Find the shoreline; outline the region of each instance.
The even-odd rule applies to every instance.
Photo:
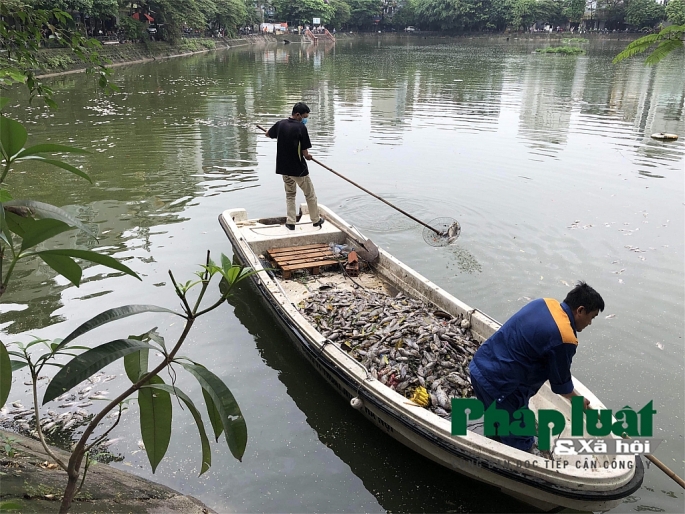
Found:
[[[212,41],[216,47],[184,52],[180,46],[173,46],[164,42],[142,43],[128,43],[113,45],[103,45],[99,53],[113,62],[106,67],[111,68],[188,56],[238,47],[274,44],[281,44],[286,41],[293,44],[318,44],[304,40],[303,36],[295,34],[277,35],[254,34],[233,39],[199,39],[186,41]],[[525,41],[560,42],[566,39],[581,38],[592,40],[617,41],[631,41],[641,36],[641,34],[626,33],[595,34],[547,33],[481,33],[448,34],[441,32],[427,32],[416,33],[390,32],[336,33],[336,39],[341,40],[374,38],[403,40],[442,39],[470,39],[483,39],[509,41]],[[80,63],[74,63],[75,68],[58,71],[50,70],[35,76],[40,79],[51,78],[72,74],[85,72],[86,68]],[[68,53],[64,48],[41,50],[46,55],[59,55]],[[322,41],[323,45],[331,42]]]

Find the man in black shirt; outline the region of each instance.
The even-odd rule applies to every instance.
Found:
[[[313,159],[308,150],[312,145],[305,125],[311,109],[301,101],[294,106],[290,117],[276,123],[266,132],[266,136],[277,140],[276,174],[282,175],[286,193],[287,218],[285,226],[291,230],[295,230],[296,214],[295,200],[297,187],[301,189],[305,195],[311,219],[315,227],[320,227],[325,220],[320,216],[314,188],[310,178],[306,161]]]

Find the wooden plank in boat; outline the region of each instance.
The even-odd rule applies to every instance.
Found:
[[[309,269],[312,274],[316,274],[320,273],[320,267],[325,266],[338,264],[338,261],[332,260],[326,260],[328,261],[308,262],[298,264],[282,266],[283,274],[283,278],[285,279],[289,278],[292,271],[300,269]]]
[[[275,248],[267,251],[272,255],[274,255],[286,252],[296,251],[300,251],[314,248],[325,249],[330,249],[328,245],[319,243],[315,244],[304,245],[295,247],[291,247]]]
[[[329,246],[325,244],[313,244],[296,247],[290,247],[273,249],[266,251],[270,256],[275,267],[279,267],[282,271],[284,280],[290,278],[291,272],[295,270],[308,269],[313,274],[318,274],[322,266],[334,265],[338,263]]]
[[[313,257],[325,255],[331,257],[332,253],[328,247],[325,249],[312,249],[301,251],[285,252],[281,253],[273,254],[269,252],[272,258],[284,259]]]

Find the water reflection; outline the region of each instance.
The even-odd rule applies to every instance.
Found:
[[[422,457],[395,441],[369,422],[349,406],[296,350],[295,345],[281,328],[275,325],[273,316],[260,300],[255,288],[245,285],[230,300],[236,317],[255,339],[255,344],[266,364],[279,372],[278,377],[297,406],[306,416],[306,421],[315,431],[320,441],[349,466],[352,472],[361,479],[366,489],[373,494],[383,509],[389,512],[531,512],[531,508],[504,495],[498,490],[450,471]]]

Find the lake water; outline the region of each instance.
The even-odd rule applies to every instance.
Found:
[[[72,74],[52,81],[59,111],[16,105],[9,111],[28,123],[31,143],[49,141],[89,148],[91,154],[68,158],[92,176],[94,185],[57,169],[24,166],[9,176],[14,195],[52,202],[76,214],[99,234],[99,245],[76,233],[63,234],[58,244],[76,248],[94,247],[120,259],[141,275],[143,282],[97,267],[86,268],[81,288],[74,288],[37,260],[18,268],[10,293],[4,295],[0,320],[4,341],[62,337],[98,311],[130,303],[152,303],[178,309],[166,270],[187,281],[210,249],[215,258],[232,250],[216,219],[223,209],[243,206],[251,217],[285,215],[282,181],[274,175],[275,147],[253,124],[268,125],[288,115],[294,102],[305,101],[312,109],[309,125],[313,156],[423,220],[452,216],[462,224],[462,236],[454,247],[434,248],[424,244],[419,226],[313,163],[310,167],[319,200],[359,227],[378,244],[463,301],[503,322],[533,297],[547,296],[562,300],[575,281],[585,280],[603,295],[607,308],[581,336],[572,372],[611,408],[640,408],[652,399],[656,408],[655,437],[665,439],[655,454],[682,477],[684,470],[684,282],[685,61],[682,52],[651,68],[636,60],[614,66],[610,60],[627,42],[592,41],[585,56],[571,57],[533,54],[541,42],[509,40],[416,39],[341,40],[334,46],[270,46],[242,48],[116,69],[113,80],[122,91],[106,98],[97,92],[92,77]],[[117,466],[196,496],[218,511],[311,512],[451,511],[500,512],[527,511],[527,507],[490,488],[446,471],[391,440],[347,405],[297,352],[250,289],[245,288],[227,304],[199,320],[182,352],[207,366],[228,384],[243,410],[250,438],[242,464],[233,459],[223,441],[213,446],[213,468],[199,479],[199,440],[191,416],[176,405],[171,449],[153,477],[141,448],[137,416],[128,413],[111,436],[123,438],[109,449],[125,457]],[[683,490],[652,465],[641,488],[614,511],[684,511]],[[147,314],[94,333],[83,341],[92,344],[143,332],[157,325],[170,343],[181,325],[170,318]],[[201,395],[195,381],[179,372],[177,384],[201,404]],[[127,382],[121,366],[110,367],[120,378],[98,387],[115,393]],[[28,399],[28,388],[18,376],[10,399]],[[655,132],[678,133],[681,140],[667,143],[649,138]]]

